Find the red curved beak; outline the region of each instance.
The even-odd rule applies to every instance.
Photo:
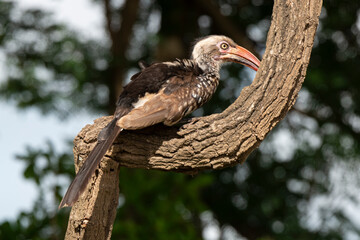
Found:
[[[237,47],[230,47],[228,51],[227,51],[225,55],[220,56],[220,58],[226,61],[230,61],[242,64],[256,71],[257,71],[260,65],[260,60],[251,53],[251,52],[244,48],[239,46],[235,46]]]

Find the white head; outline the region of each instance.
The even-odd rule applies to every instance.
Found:
[[[222,63],[227,62],[234,62],[242,64],[251,68],[257,71],[260,64],[260,61],[252,54],[247,50],[239,46],[231,39],[225,36],[219,35],[212,35],[201,39],[196,42],[193,49],[192,53],[192,57],[199,66],[203,71],[219,70]]]

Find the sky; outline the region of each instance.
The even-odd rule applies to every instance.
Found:
[[[24,179],[22,174],[25,166],[22,162],[16,159],[15,155],[24,153],[25,146],[30,146],[35,148],[40,147],[45,144],[47,140],[51,140],[55,144],[57,152],[61,152],[66,147],[64,139],[73,139],[77,134],[85,125],[90,123],[99,116],[86,114],[76,115],[66,120],[60,120],[53,116],[44,116],[37,109],[18,110],[15,105],[7,102],[0,101],[1,116],[7,116],[0,118],[0,140],[1,152],[2,172],[0,175],[0,182],[9,184],[14,187],[1,187],[2,195],[0,202],[0,221],[15,219],[18,214],[21,210],[31,210],[37,195],[35,184]],[[68,25],[75,30],[80,31],[85,38],[91,38],[100,39],[104,37],[103,26],[102,28],[103,21],[100,6],[94,4],[88,0],[58,0],[54,1],[34,0],[18,0],[16,2],[20,10],[32,8],[40,8],[53,12],[55,20]],[[0,52],[0,73],[6,72],[3,65],[4,57]]]

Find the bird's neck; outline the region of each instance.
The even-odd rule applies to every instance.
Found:
[[[205,73],[203,74],[213,74],[219,77],[220,65],[220,63],[212,58],[212,57],[205,55],[200,56],[202,57],[198,57],[194,59],[193,60],[198,67]]]

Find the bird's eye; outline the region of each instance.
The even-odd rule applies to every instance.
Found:
[[[223,50],[227,50],[229,48],[229,44],[228,44],[224,42],[225,43],[221,43],[220,48]]]

